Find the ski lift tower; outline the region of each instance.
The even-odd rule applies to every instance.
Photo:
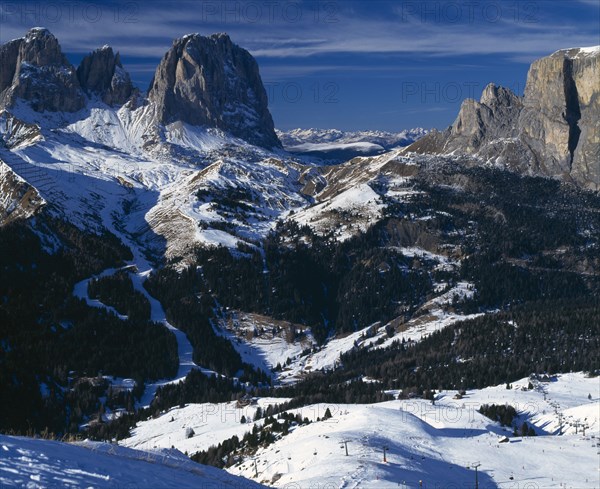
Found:
[[[481,465],[481,463],[480,462],[477,462],[470,464],[471,465],[467,468],[471,468],[475,469],[475,489],[477,489],[479,488],[478,483],[478,469]]]
[[[342,444],[340,448],[345,448],[345,455],[348,456],[349,456],[348,449],[348,440],[344,440],[340,443]]]

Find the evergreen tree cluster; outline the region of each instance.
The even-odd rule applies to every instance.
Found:
[[[65,312],[74,326],[60,332],[61,347],[56,360],[84,375],[95,375],[100,372],[119,377],[149,380],[173,377],[177,372],[179,361],[176,337],[163,325],[140,319],[132,319],[122,320],[103,309],[89,307],[82,301],[70,298]],[[93,349],[82,348],[81,344],[93,346]]]
[[[364,375],[379,380],[378,390],[398,388],[418,393],[428,390],[479,388],[515,381],[536,372],[600,371],[600,336],[598,332],[598,319],[600,315],[600,303],[597,298],[591,297],[573,300],[543,301],[522,304],[508,311],[491,314],[461,322],[432,334],[416,344],[397,341],[386,349],[372,350],[357,349],[341,356],[342,367],[326,374],[320,373],[311,375],[296,385],[277,389],[272,393],[295,398],[321,391],[340,392],[341,396],[331,402],[357,402],[357,394],[347,382]],[[346,385],[350,394],[343,393]]]
[[[142,385],[144,379],[172,376],[177,369],[177,347],[174,337],[161,325],[156,325],[140,319],[121,321],[102,310],[88,307],[72,296],[75,283],[107,268],[120,266],[132,257],[128,249],[112,234],[97,235],[83,232],[76,227],[42,213],[34,221],[15,222],[0,228],[0,397],[0,430],[11,430],[19,433],[48,431],[58,434],[75,430],[87,417],[97,414],[99,407],[98,399],[106,395],[106,385],[98,381],[93,388],[76,382],[80,378],[96,378],[99,373],[137,378]]]
[[[341,243],[332,238],[317,235],[307,226],[300,227],[294,220],[278,224],[275,231],[268,236],[264,244],[264,254],[248,247],[242,248],[239,253],[230,253],[226,248],[198,249],[197,260],[202,269],[202,279],[206,290],[211,292],[221,304],[236,309],[264,314],[280,319],[310,326],[315,337],[321,342],[333,331],[354,331],[377,321],[393,319],[407,308],[414,307],[422,301],[431,287],[431,281],[426,272],[409,268],[410,260],[394,249],[384,246],[380,228]]]
[[[229,402],[242,396],[242,388],[239,383],[231,379],[214,375],[206,375],[195,369],[188,373],[184,381],[172,384],[168,384],[158,389],[155,398],[152,402],[150,408],[150,412],[155,415],[172,407],[177,406],[181,407],[190,403],[212,403]]]
[[[135,290],[130,277],[127,271],[121,270],[111,275],[93,279],[88,283],[88,293],[91,298],[100,300],[105,305],[113,307],[119,314],[128,316],[130,319],[134,319],[146,321],[150,320],[151,308],[149,301],[141,292]]]
[[[273,415],[266,416],[262,425],[254,424],[251,430],[245,433],[241,440],[236,436],[227,439],[215,446],[211,446],[206,450],[197,452],[191,456],[192,460],[204,465],[209,465],[221,468],[230,467],[236,463],[243,461],[244,456],[252,455],[259,447],[266,448],[275,441],[289,434],[289,431],[292,426],[298,426],[307,425],[311,423],[307,418],[302,418],[300,414],[295,415],[284,411],[275,418]]]
[[[513,425],[513,420],[517,417],[517,413],[514,407],[509,405],[483,404],[478,411],[480,413],[492,420],[499,423],[503,426],[509,426],[509,427]]]
[[[596,210],[600,207],[600,196],[548,178],[519,176],[510,172],[478,167],[468,168],[457,165],[446,165],[421,172],[416,179],[416,188],[427,194],[427,200],[419,199],[390,206],[389,212],[406,216],[419,216],[427,213],[435,215],[432,223],[445,232],[444,241],[459,246],[463,257],[459,278],[475,283],[476,295],[470,303],[470,310],[486,310],[492,308],[508,308],[519,302],[587,296],[600,293],[600,278],[596,272],[600,267],[600,219]]]
[[[216,333],[212,323],[215,314],[216,304],[213,297],[205,292],[202,286],[201,277],[195,268],[189,268],[181,272],[165,268],[152,274],[145,284],[149,292],[162,303],[169,321],[186,334],[194,349],[193,358],[197,364],[230,377],[239,377],[241,381],[246,381],[257,384],[261,383],[270,384],[270,378],[265,372],[257,371],[251,366],[242,362],[241,358],[230,342],[225,338]]]

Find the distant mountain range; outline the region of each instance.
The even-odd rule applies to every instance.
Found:
[[[421,128],[408,129],[396,133],[370,130],[362,131],[342,131],[335,129],[318,129],[314,128],[304,129],[297,128],[289,131],[276,131],[279,138],[286,150],[292,153],[312,157],[320,158],[328,162],[339,162],[348,160],[356,156],[367,156],[379,154],[392,149],[409,145],[429,132],[428,130]]]

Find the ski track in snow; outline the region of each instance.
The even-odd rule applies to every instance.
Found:
[[[190,488],[259,488],[264,487],[254,482],[231,475],[217,468],[196,464],[179,451],[167,448],[158,450],[144,451],[131,449],[112,444],[86,441],[77,443],[67,443],[55,441],[0,435],[0,487],[37,489],[46,488]]]
[[[174,334],[177,342],[179,364],[176,376],[172,379],[165,379],[146,384],[144,393],[137,406],[149,406],[155,395],[158,388],[168,384],[181,382],[192,369],[200,369],[205,375],[217,375],[214,371],[198,366],[193,360],[193,348],[186,334],[174,326],[168,321],[162,304],[150,294],[143,285],[145,281],[152,272],[153,268],[135,243],[127,236],[111,225],[110,230],[127,244],[128,244],[134,256],[133,260],[129,261],[125,266],[119,269],[110,268],[99,274],[81,281],[75,285],[73,293],[76,297],[83,299],[89,306],[103,308],[115,314],[122,319],[128,318],[120,314],[113,308],[104,304],[100,301],[90,298],[88,292],[88,284],[92,279],[111,275],[120,270],[127,269],[134,267],[138,271],[129,273],[134,289],[143,294],[149,302],[151,307],[151,321],[162,324]],[[105,219],[105,223],[110,221]]]

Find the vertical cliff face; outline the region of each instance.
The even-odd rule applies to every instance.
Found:
[[[47,29],[35,28],[29,31],[24,38],[12,41],[0,47],[0,107],[11,107],[19,99],[27,101],[33,109],[40,112],[45,111],[58,111],[73,112],[85,107],[85,98],[78,81],[75,70],[63,54],[57,40]]]
[[[529,148],[538,169],[543,174],[574,181],[583,186],[591,188],[600,188],[600,75],[598,67],[600,56],[600,47],[595,48],[577,48],[558,51],[533,63],[529,71],[524,98],[524,107],[519,119],[522,141]]]
[[[234,44],[226,34],[215,34],[207,38],[193,33],[173,42],[173,46],[165,55],[157,68],[146,99],[139,97],[141,104],[148,102],[154,107],[150,122],[166,125],[175,122],[184,122],[192,125],[215,127],[254,144],[268,148],[281,147],[268,106],[267,95],[261,80],[257,63],[247,51]],[[85,107],[89,99],[99,98],[108,105],[119,106],[129,101],[138,91],[134,88],[129,75],[122,66],[119,53],[115,54],[110,46],[105,46],[87,55],[76,70],[66,59],[56,38],[46,28],[33,28],[23,37],[0,46],[0,108],[9,111],[21,100],[35,111],[75,112]],[[133,110],[140,104],[128,107]]]
[[[459,115],[453,125],[442,133],[432,133],[409,147],[409,151],[440,153],[447,153],[455,151],[472,154],[501,163],[510,168],[531,174],[540,174],[574,182],[584,187],[594,189],[600,189],[600,75],[598,66],[600,55],[600,47],[562,50],[534,62],[529,70],[525,92],[522,99],[506,89],[490,85],[485,89],[480,101],[467,100],[462,104]]]
[[[519,120],[522,140],[534,153],[536,165],[543,174],[559,177],[569,177],[571,170],[574,150],[578,142],[579,132],[578,123],[580,116],[578,105],[577,88],[572,78],[572,59],[557,54],[534,62],[529,71],[524,98],[524,107]]]
[[[77,69],[77,77],[82,88],[90,95],[97,94],[107,105],[121,105],[125,103],[133,93],[133,86],[129,75],[124,69],[121,63],[119,53],[114,53],[111,47],[105,46],[85,56]]]
[[[194,125],[206,125],[219,128],[254,144],[266,147],[279,147],[280,143],[275,133],[273,121],[267,106],[268,102],[266,92],[262,83],[256,61],[247,51],[234,44],[226,34],[218,34],[206,37],[196,34],[186,36],[175,41],[172,47],[164,56],[157,69],[148,94],[149,100],[155,104],[160,121],[166,124],[178,120]]]
[[[577,181],[586,183],[591,187],[600,188],[600,46],[593,49],[580,49],[563,51],[555,54],[564,56],[570,60],[568,90],[566,94],[567,108],[566,118],[570,126],[569,151],[569,157],[571,161],[571,175]]]

